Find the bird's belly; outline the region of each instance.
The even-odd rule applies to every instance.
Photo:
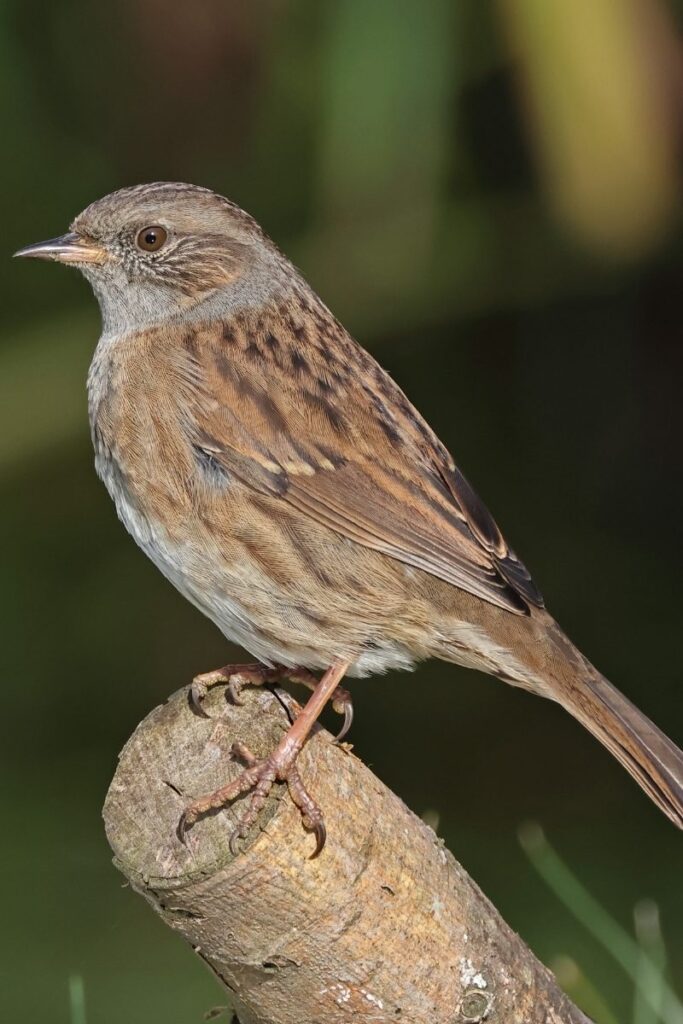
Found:
[[[253,556],[254,546],[242,542],[230,531],[221,530],[220,542],[198,515],[188,508],[172,529],[151,512],[149,499],[143,488],[131,488],[111,456],[95,458],[97,470],[113,500],[120,520],[147,556],[180,593],[212,621],[228,639],[265,664],[303,665],[314,670],[327,668],[336,656],[352,661],[350,675],[363,676],[395,669],[411,669],[416,658],[407,645],[376,625],[367,630],[353,595],[334,588],[324,598],[304,576],[297,588],[273,574]],[[335,599],[345,600],[347,608],[321,608]]]
[[[259,636],[257,627],[239,601],[229,594],[229,579],[225,581],[227,585],[220,585],[216,577],[218,565],[225,571],[225,556],[217,551],[210,552],[211,543],[196,544],[189,534],[185,540],[173,535],[160,520],[151,514],[125,484],[116,464],[111,458],[97,457],[96,462],[97,471],[114,502],[118,516],[135,541],[159,570],[179,591],[179,592],[217,625],[228,639],[244,647],[257,657],[267,662],[273,660]]]

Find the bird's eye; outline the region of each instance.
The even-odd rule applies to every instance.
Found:
[[[167,239],[168,235],[167,231],[161,226],[150,226],[141,230],[137,235],[136,242],[138,248],[148,252],[156,252],[163,246]]]

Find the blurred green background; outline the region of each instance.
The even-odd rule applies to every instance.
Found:
[[[299,265],[343,322],[397,378],[455,454],[538,580],[551,610],[589,657],[678,742],[683,742],[681,516],[683,511],[682,282],[678,133],[683,105],[682,4],[653,0],[251,0],[116,0],[102,5],[75,0],[3,0],[0,9],[3,236],[0,443],[3,707],[0,742],[3,817],[0,976],[1,1020],[82,1024],[81,991],[89,1024],[191,1024],[223,996],[203,966],[122,883],[111,864],[99,814],[119,749],[144,714],[194,675],[238,657],[211,625],[167,584],[126,535],[92,467],[83,381],[99,329],[96,304],[80,275],[52,266],[9,262],[16,247],[61,233],[81,207],[114,188],[146,180],[186,180],[214,187],[246,207]],[[453,852],[542,959],[579,965],[565,975],[601,1024],[634,1020],[632,983],[545,887],[518,847],[517,827],[537,819],[573,871],[628,930],[636,901],[651,897],[660,907],[672,981],[683,986],[682,840],[604,750],[555,706],[476,674],[434,663],[414,673],[355,684],[355,750],[419,813],[429,811]]]

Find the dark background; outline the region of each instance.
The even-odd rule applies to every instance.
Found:
[[[678,137],[683,99],[679,3],[554,0],[365,0],[265,2],[130,0],[96,5],[77,0],[5,0],[0,9],[3,240],[0,433],[2,854],[0,1012],[3,1020],[84,1024],[79,993],[84,990],[88,1024],[190,1024],[223,998],[213,979],[113,870],[99,815],[118,751],[142,716],[197,673],[238,657],[211,625],[170,587],[127,537],[92,469],[83,379],[100,329],[95,302],[80,275],[52,266],[8,261],[18,246],[59,234],[86,203],[113,189],[147,179],[187,180],[216,188],[250,210],[301,268],[344,323],[389,369],[448,444],[533,572],[554,614],[591,659],[679,743],[683,740],[681,399],[683,239],[680,224]],[[628,930],[636,901],[652,897],[660,906],[672,981],[683,984],[683,902],[680,837],[608,755],[557,707],[471,672],[433,662],[413,674],[356,683],[355,750],[419,813],[439,814],[439,833],[511,923],[546,962],[570,956],[600,1024],[632,1020],[632,983],[544,886],[518,847],[517,828],[526,819],[538,820],[573,871]]]

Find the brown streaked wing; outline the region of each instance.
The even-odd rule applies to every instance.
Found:
[[[508,547],[493,518],[452,461],[449,454],[390,377],[330,319],[338,332],[338,352],[341,357],[332,376],[313,342],[305,346],[306,374],[290,372],[285,359],[290,349],[292,366],[302,346],[288,315],[245,323],[228,353],[219,333],[203,334],[204,344],[192,350],[201,382],[194,405],[194,440],[249,486],[277,496],[309,517],[359,544],[387,554],[406,565],[421,569],[490,603],[517,613],[527,613],[530,604],[542,605],[542,599],[525,568]],[[279,339],[279,360],[254,357],[254,341],[266,333]]]

